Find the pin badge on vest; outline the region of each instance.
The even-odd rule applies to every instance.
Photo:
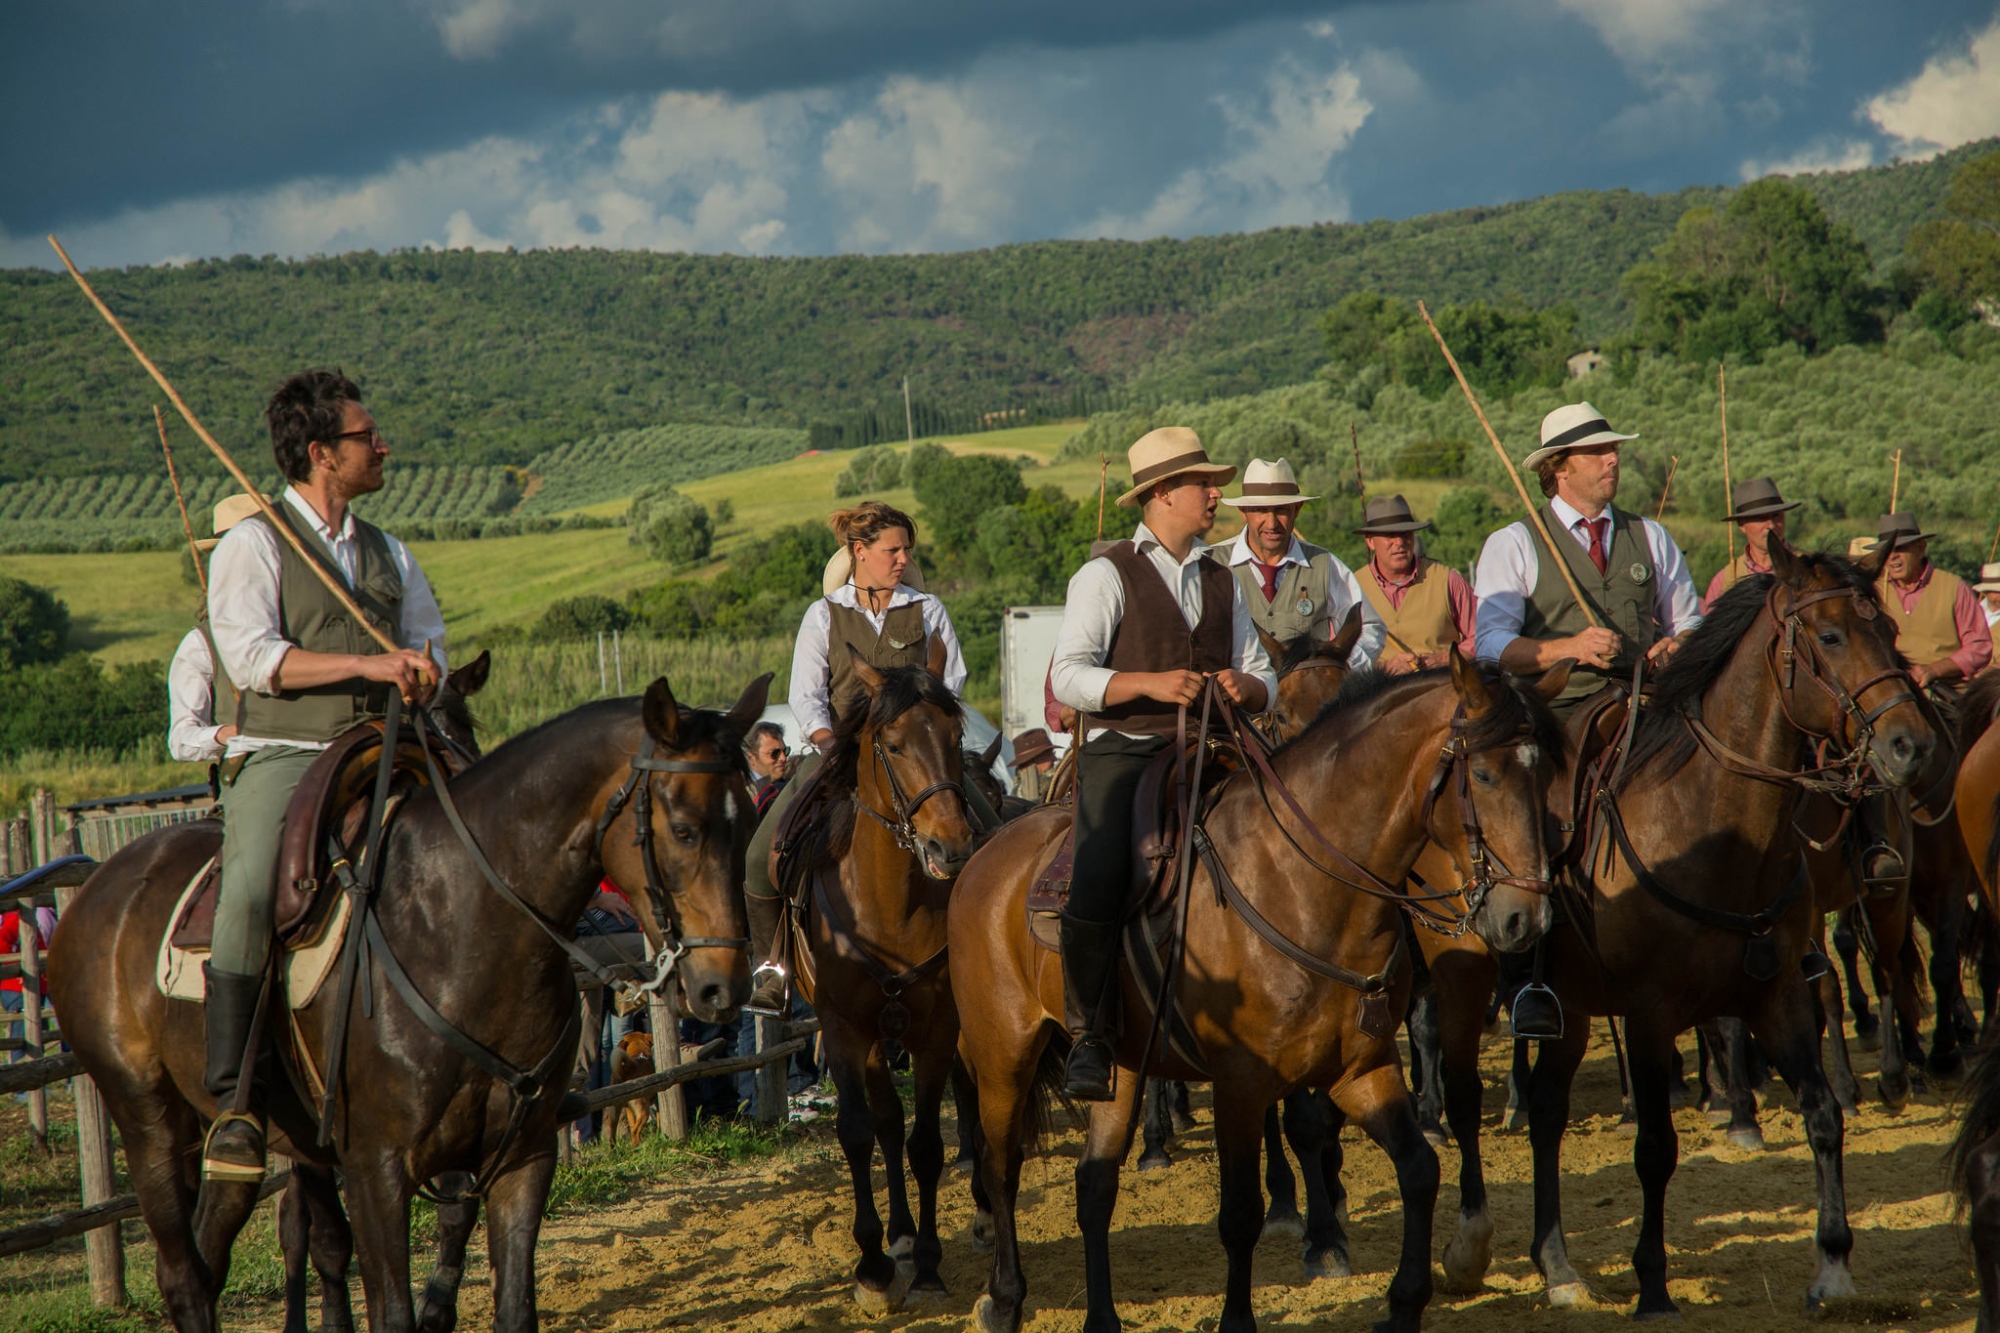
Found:
[[[1642,585],[1649,581],[1652,575],[1650,567],[1643,562],[1635,562],[1630,566],[1628,573],[1633,582]]]
[[[1295,606],[1296,613],[1302,616],[1310,615],[1314,608],[1314,603],[1309,597],[1301,596]]]

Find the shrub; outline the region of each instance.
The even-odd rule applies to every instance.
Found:
[[[629,628],[633,618],[626,608],[609,598],[598,595],[585,595],[556,601],[546,607],[536,627],[536,637],[558,639],[584,638]]]
[[[1468,486],[1454,489],[1443,497],[1433,518],[1434,528],[1421,536],[1426,554],[1462,572],[1476,559],[1488,535],[1513,521],[1513,514],[1501,508],[1485,487]]]
[[[0,578],[0,668],[9,669],[58,660],[65,651],[70,626],[67,606],[48,590],[16,578]]]
[[[1467,450],[1466,443],[1452,440],[1420,440],[1404,445],[1396,454],[1395,475],[1404,478],[1455,478],[1463,475]]]
[[[628,540],[633,544],[645,547],[653,557],[674,568],[684,568],[701,563],[708,558],[713,542],[713,525],[709,512],[698,503],[666,484],[657,484],[643,488],[635,495],[628,510]]]
[[[125,752],[154,740],[161,729],[167,702],[163,669],[158,662],[127,664],[108,669],[87,655],[76,654],[54,663],[43,663],[0,672],[0,754],[15,755],[27,750],[89,749]]]
[[[926,442],[911,447],[903,459],[900,482],[914,490],[923,484],[923,480],[935,467],[954,458],[949,450],[935,443]]]
[[[712,508],[712,512],[716,528],[726,528],[735,521],[736,513],[733,499],[729,497],[722,497],[716,501]]]
[[[982,515],[999,506],[1017,504],[1027,497],[1027,489],[1018,471],[1008,461],[988,454],[957,457],[948,456],[926,468],[915,486],[917,499],[924,511],[924,521],[939,549],[949,551],[969,549],[976,537],[975,525]]]
[[[888,446],[872,446],[857,451],[847,467],[837,477],[834,484],[834,498],[862,497],[897,488],[904,482],[904,459]]]

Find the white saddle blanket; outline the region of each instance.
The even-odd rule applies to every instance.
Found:
[[[309,1005],[336,967],[352,908],[348,896],[343,892],[313,931],[288,950],[285,960],[286,992],[293,1010]],[[177,901],[159,947],[156,965],[156,984],[167,998],[201,1002],[204,998],[203,963],[209,958],[208,950],[176,948],[172,942],[173,930],[213,862],[213,858],[198,869]]]

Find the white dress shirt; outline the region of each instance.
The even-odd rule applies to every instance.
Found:
[[[1507,646],[1521,635],[1527,605],[1539,578],[1539,557],[1527,523],[1521,520],[1494,533],[1487,538],[1477,564],[1474,592],[1478,600],[1476,642],[1477,657],[1498,660]],[[1704,617],[1684,556],[1671,536],[1658,522],[1640,517],[1641,532],[1654,566],[1654,608],[1662,637],[1675,635],[1698,626]],[[1572,540],[1588,551],[1591,536],[1584,516],[1558,496],[1550,501],[1551,510]],[[1605,540],[1607,552],[1615,534],[1615,526],[1606,528]],[[1609,507],[1601,517],[1612,519]]]
[[[1124,612],[1124,588],[1118,569],[1102,557],[1086,562],[1070,580],[1051,670],[1051,686],[1058,701],[1088,715],[1098,713],[1105,707],[1105,695],[1115,672],[1103,665]],[[1132,538],[1141,553],[1147,556],[1176,601],[1189,627],[1198,625],[1204,608],[1198,560],[1210,549],[1196,540],[1185,558],[1177,560],[1142,522]],[[1232,576],[1231,665],[1256,679],[1265,687],[1267,703],[1276,699],[1276,673],[1257,635],[1240,587]],[[1108,728],[1095,728],[1088,739],[1107,733]]]
[[[943,603],[935,597],[900,584],[891,592],[886,610],[877,615],[863,603],[851,581],[828,596],[814,602],[806,612],[796,639],[790,682],[789,703],[803,739],[810,740],[819,730],[833,728],[831,705],[831,670],[828,658],[831,617],[829,602],[860,612],[879,636],[889,611],[914,603],[921,604],[925,632],[941,641],[945,648],[944,684],[955,697],[961,695],[967,672],[955,632]]]
[[[222,666],[239,690],[278,694],[277,674],[283,658],[296,644],[284,637],[280,600],[281,538],[265,522],[243,522],[228,530],[211,556],[208,608],[211,632]],[[431,587],[405,544],[384,533],[391,558],[404,584],[398,638],[403,647],[421,650],[428,641],[441,678],[446,669],[445,628]],[[339,569],[351,584],[357,574],[359,555],[355,518],[350,510],[336,534],[297,490],[288,486],[282,497],[329,548]],[[325,748],[324,744],[239,736],[228,741],[227,753],[232,756],[276,743],[303,749]]]
[[[1332,638],[1344,622],[1350,608],[1359,604],[1362,617],[1361,635],[1348,660],[1349,669],[1361,669],[1374,664],[1386,641],[1386,626],[1362,592],[1356,576],[1335,553],[1328,551],[1327,558],[1330,564],[1328,639]],[[1247,528],[1214,554],[1225,555],[1227,564],[1233,567],[1249,563],[1259,558],[1249,545]],[[1276,564],[1309,566],[1300,537],[1294,534],[1284,557]]]
[[[223,756],[223,744],[215,738],[221,727],[214,722],[213,659],[205,636],[198,627],[186,633],[172,659],[168,671],[170,718],[168,745],[170,757],[179,762],[197,763],[214,762]]]

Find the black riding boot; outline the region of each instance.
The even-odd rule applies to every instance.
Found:
[[[774,942],[781,922],[783,902],[779,896],[767,897],[746,893],[745,904],[753,958],[758,961],[753,975],[753,990],[743,1009],[751,1014],[782,1018],[788,1015],[788,977],[783,964],[771,960]]]
[[[203,1146],[202,1178],[229,1182],[260,1181],[265,1174],[265,1134],[261,1119],[261,1102],[253,1081],[249,1114],[238,1114],[233,1110],[264,977],[260,974],[243,975],[220,971],[204,963],[206,1040],[205,1085],[218,1102],[218,1114],[210,1127]]]
[[[1084,921],[1065,914],[1061,917],[1060,940],[1067,1009],[1073,1017],[1071,1024],[1074,1041],[1065,1068],[1063,1094],[1076,1100],[1111,1101],[1114,1059],[1110,1038],[1117,1016],[1117,967],[1122,924]]]

